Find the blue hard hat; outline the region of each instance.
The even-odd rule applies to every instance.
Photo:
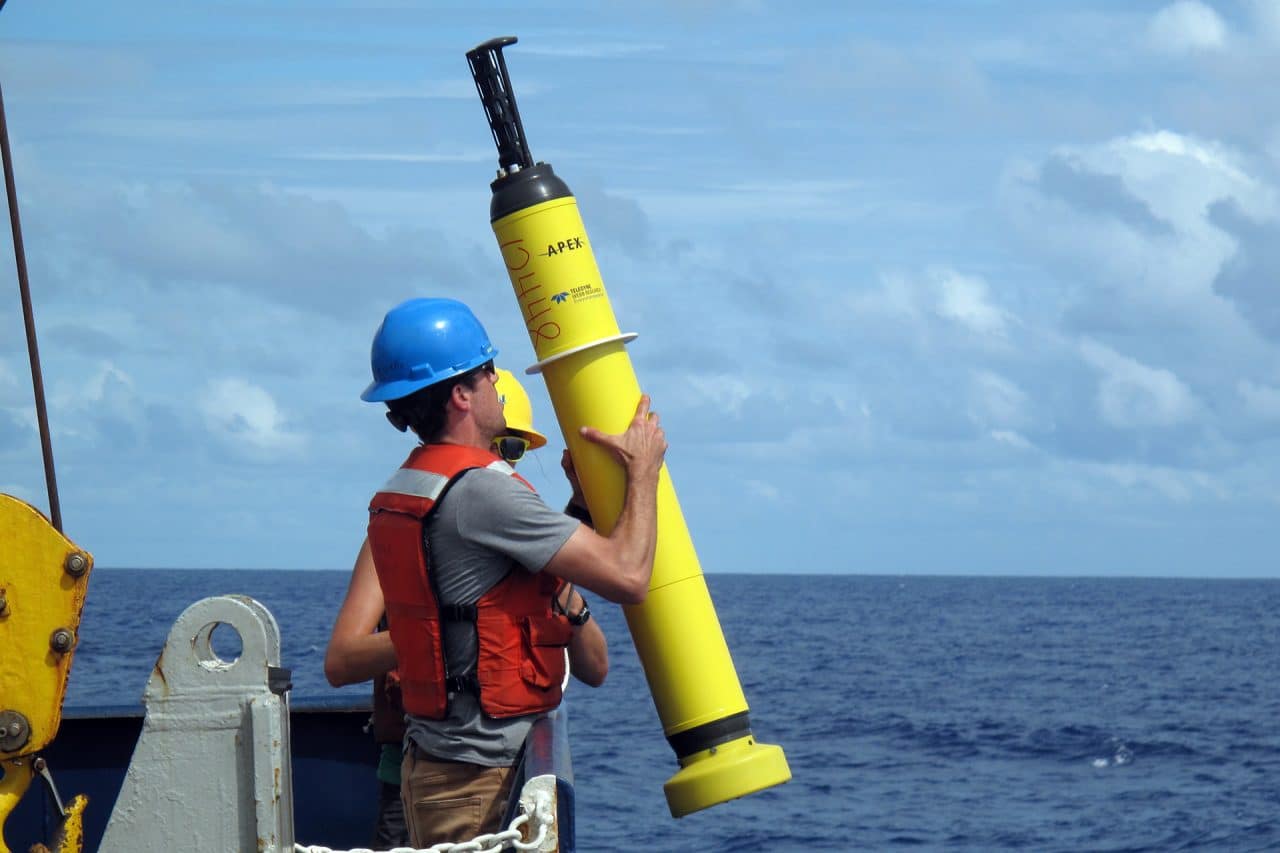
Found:
[[[495,358],[499,351],[490,342],[486,331],[470,309],[462,302],[445,298],[415,298],[401,303],[388,312],[374,337],[371,350],[372,383],[361,394],[362,401],[377,402],[399,399],[421,389],[466,372]]]

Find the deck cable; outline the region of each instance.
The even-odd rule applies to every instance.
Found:
[[[2,89],[0,89],[0,145],[16,263],[36,409],[49,502],[51,524],[59,533],[63,530],[41,368],[22,235],[13,165],[6,120]]]

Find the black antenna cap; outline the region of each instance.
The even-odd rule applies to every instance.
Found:
[[[488,40],[467,52],[466,57],[498,151],[499,165],[503,171],[509,172],[532,167],[534,162],[524,132],[502,49],[519,41],[515,36],[505,36]]]

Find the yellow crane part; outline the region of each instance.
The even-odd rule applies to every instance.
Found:
[[[0,799],[0,853],[10,853],[3,839],[3,825],[33,778],[32,756],[52,741],[60,725],[62,706],[93,562],[92,556],[57,531],[37,509],[11,496],[0,494],[0,643]],[[78,797],[70,804],[58,851],[78,850],[83,797]]]
[[[81,853],[84,838],[83,823],[83,814],[89,799],[83,794],[75,796],[66,806],[60,823],[54,831],[51,847],[37,845],[30,849],[32,853]]]
[[[4,823],[8,816],[16,807],[28,787],[33,776],[29,759],[20,758],[3,761],[0,765],[0,816],[0,853],[10,853],[10,849],[4,839],[3,831]]]

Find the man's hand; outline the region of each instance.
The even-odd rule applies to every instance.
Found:
[[[561,465],[573,492],[568,502],[586,509],[586,501],[569,451],[566,447],[562,454]]]
[[[633,418],[625,432],[619,435],[610,435],[591,427],[583,427],[579,430],[582,437],[609,450],[626,471],[629,480],[644,480],[657,477],[668,445],[657,414],[650,410],[651,401],[649,395],[642,395]]]
[[[633,418],[625,431],[618,435],[610,435],[590,427],[580,429],[581,437],[607,450],[624,468],[627,480],[621,511],[610,533],[604,537],[586,525],[578,527],[544,569],[552,574],[597,593],[610,601],[623,604],[639,604],[645,601],[653,569],[657,530],[657,494],[659,474],[668,445],[657,415],[650,411],[650,397],[642,395]],[[576,476],[567,454],[561,462],[571,483],[576,486]]]

